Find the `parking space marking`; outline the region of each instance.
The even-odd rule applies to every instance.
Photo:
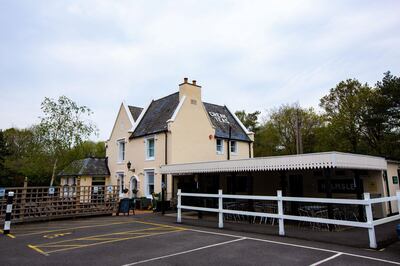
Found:
[[[310,265],[311,266],[316,266],[326,262],[334,259],[344,254],[342,253],[338,253],[334,255],[322,260],[316,262]]]
[[[114,233],[97,235],[79,238],[60,241],[41,244],[31,245],[33,244],[27,246],[37,251],[42,254],[48,255],[52,253],[87,247],[104,244],[133,239],[159,235],[182,231],[187,229],[180,227],[175,227],[167,228],[164,226],[162,227],[155,227]]]
[[[327,249],[295,244],[283,242],[264,239],[255,238],[251,237],[246,237],[247,240],[251,240],[281,245],[296,247],[301,248],[313,250],[323,251],[333,253],[341,253],[341,255],[345,255],[360,258],[376,261],[392,264],[396,265],[400,265],[400,262],[383,259],[367,256],[350,253]],[[204,233],[217,235],[234,237],[237,238],[242,238],[243,236],[236,235],[209,231],[186,228],[188,232],[189,231]]]
[[[128,266],[135,265],[139,264],[153,261],[171,257],[189,253],[194,252],[205,249],[228,244],[235,242],[241,241],[246,239],[246,237],[241,237],[243,238],[240,238],[223,242],[218,243],[205,246],[193,249],[180,252],[166,255],[149,259],[144,260],[131,263],[123,265],[124,266]]]
[[[13,239],[16,238],[13,234],[7,234],[5,235]],[[4,231],[0,229],[0,233],[3,234],[4,232]]]
[[[33,235],[49,233],[66,231],[69,230],[81,229],[98,227],[102,227],[116,225],[123,224],[134,223],[137,221],[130,221],[128,222],[118,222],[106,224],[84,225],[86,226],[71,227],[59,229],[50,230],[42,231],[37,231],[23,234],[19,234],[16,236],[29,236]]]

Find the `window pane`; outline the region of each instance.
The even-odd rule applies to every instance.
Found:
[[[153,158],[154,156],[154,138],[150,138],[152,139],[147,139],[147,157],[149,158]]]
[[[152,194],[154,191],[154,185],[149,185],[149,194]]]

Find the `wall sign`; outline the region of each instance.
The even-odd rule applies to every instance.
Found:
[[[213,112],[209,112],[210,116],[212,117],[219,122],[224,123],[230,124],[229,123],[227,116],[223,114]]]
[[[54,195],[55,189],[54,187],[49,187],[48,192],[49,195]]]
[[[398,184],[399,180],[398,181],[398,176],[392,176],[393,185],[394,184]]]
[[[0,190],[0,197],[4,197],[5,195],[5,188],[1,187]]]
[[[353,179],[331,179],[331,189],[332,193],[356,193],[356,187]],[[326,193],[326,187],[325,180],[318,180],[318,192],[321,193]]]

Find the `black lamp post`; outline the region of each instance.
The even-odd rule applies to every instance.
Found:
[[[128,161],[127,164],[128,171],[129,170],[131,169],[131,165],[132,165],[130,161]]]

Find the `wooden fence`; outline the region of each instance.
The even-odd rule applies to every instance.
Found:
[[[6,192],[5,196],[0,198],[0,220],[3,221],[5,217],[7,192],[11,191],[15,192],[14,197],[12,213],[12,223],[57,219],[65,217],[75,217],[96,215],[111,214],[116,211],[118,206],[119,190],[117,186],[61,186],[57,187],[18,187],[6,188]]]

